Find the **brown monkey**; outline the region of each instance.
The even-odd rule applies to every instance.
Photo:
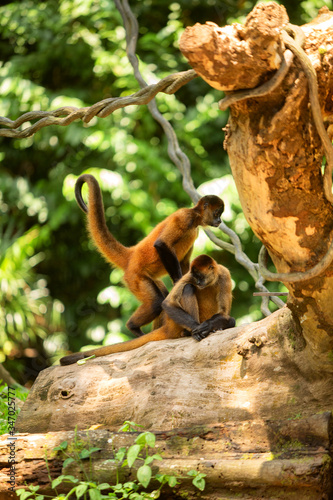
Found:
[[[235,319],[229,316],[232,298],[230,273],[224,266],[217,264],[215,260],[206,255],[201,255],[192,261],[189,272],[182,277],[175,285],[163,303],[163,308],[166,313],[163,318],[164,323],[161,327],[145,335],[135,339],[113,345],[73,354],[60,359],[61,365],[68,365],[93,355],[97,357],[119,352],[123,352],[135,349],[151,341],[178,338],[184,336],[184,328],[186,330],[185,334],[191,334],[195,339],[200,340],[206,337],[213,330],[230,328],[235,326]]]
[[[175,284],[189,268],[189,261],[195,239],[198,233],[198,226],[218,226],[221,222],[220,218],[224,208],[224,202],[218,197],[213,195],[205,196],[192,208],[183,208],[178,210],[156,226],[147,237],[132,247],[126,247],[116,240],[106,226],[101,190],[97,181],[92,175],[85,174],[79,177],[75,186],[75,195],[79,206],[87,215],[88,229],[93,240],[101,254],[110,262],[124,270],[124,280],[128,288],[142,303],[131,317],[127,323],[127,327],[137,336],[142,335],[141,327],[149,323],[159,316],[162,310],[161,305],[168,292],[164,284],[159,278],[168,273]],[[85,181],[89,185],[88,208],[82,198],[81,188]]]

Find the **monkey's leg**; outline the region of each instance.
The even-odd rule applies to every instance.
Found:
[[[151,322],[161,314],[162,310],[162,303],[167,293],[167,289],[161,281],[156,282],[147,276],[137,276],[136,279],[131,282],[125,275],[125,280],[127,283],[130,290],[142,303],[132,316],[131,316],[126,325],[128,329],[132,331],[137,336],[143,335],[141,327]]]
[[[193,249],[193,245],[184,257],[180,262],[182,273],[183,277],[189,270],[190,268],[190,259]]]
[[[152,331],[153,331],[159,328],[164,324],[165,320],[165,312],[162,310],[161,314],[156,318],[153,321],[152,327]],[[165,298],[168,294],[169,293],[166,287],[163,282],[164,281],[159,280],[155,280],[156,285],[158,286],[162,293],[164,297]]]

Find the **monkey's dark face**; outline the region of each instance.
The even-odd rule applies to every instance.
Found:
[[[203,210],[203,225],[207,225],[217,227],[221,224],[221,216],[224,210],[224,204],[223,200],[216,196],[212,195],[204,196],[200,201],[202,202]]]
[[[216,279],[216,262],[210,257],[206,255],[201,255],[192,261],[190,271],[192,279],[192,282],[197,288],[202,289],[214,283]]]

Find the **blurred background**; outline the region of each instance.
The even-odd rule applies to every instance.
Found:
[[[51,365],[70,350],[75,352],[85,345],[103,345],[131,338],[124,324],[139,303],[123,286],[121,270],[111,268],[95,250],[87,235],[84,216],[74,200],[74,182],[82,172],[96,175],[102,188],[107,222],[113,234],[126,246],[134,245],[161,220],[181,206],[192,206],[189,197],[183,192],[181,175],[168,157],[166,139],[160,126],[153,120],[146,106],[131,106],[115,112],[105,119],[93,119],[85,128],[80,120],[67,127],[50,126],[23,140],[0,137],[0,362],[18,382],[29,387],[41,369]],[[65,106],[86,107],[105,98],[130,95],[139,89],[126,55],[125,33],[121,17],[112,0],[19,0],[12,2],[2,1],[0,9],[0,115],[13,119],[30,110],[50,110]],[[194,183],[201,193],[217,194],[226,201],[224,220],[239,236],[245,252],[256,263],[260,247],[242,213],[223,143],[228,114],[218,110],[218,102],[224,95],[197,78],[171,96],[160,94],[156,97],[159,110],[173,125],[182,149],[190,158]],[[130,0],[130,5],[138,20],[140,28],[137,52],[142,74],[148,83],[153,83],[171,73],[190,69],[179,49],[179,39],[186,26],[212,21],[221,26],[235,22],[243,22],[256,3],[252,1],[188,0],[173,2],[161,0]],[[260,298],[253,296],[254,282],[246,270],[237,263],[233,256],[212,244],[201,230],[193,256],[208,253],[230,269],[234,285],[232,314],[240,324],[261,319]],[[319,8],[325,5],[332,9],[331,1],[320,0],[296,1],[282,1],[293,24],[303,24],[314,18]],[[280,284],[269,284],[270,290],[284,290]],[[213,230],[219,237],[229,241],[219,230]]]

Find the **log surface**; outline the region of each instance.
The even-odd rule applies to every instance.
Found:
[[[83,365],[55,366],[42,371],[35,382],[19,416],[16,425],[17,431],[33,433],[88,428],[92,425],[99,424],[109,430],[118,430],[125,420],[131,420],[142,425],[147,429],[161,430],[220,422],[249,420],[259,418],[282,419],[310,415],[333,407],[332,376],[318,377],[304,361],[304,340],[298,331],[290,310],[286,307],[259,322],[213,334],[201,342],[188,338],[153,342],[133,351],[111,355],[91,360]]]
[[[276,498],[292,498],[296,495],[298,499],[310,500],[322,499],[324,492],[330,491],[332,471],[329,453],[332,429],[332,416],[329,411],[303,419],[276,421],[262,419],[239,422],[227,422],[223,424],[205,425],[167,431],[155,431],[156,439],[156,452],[162,453],[163,461],[154,461],[153,468],[155,473],[183,475],[193,469],[207,474],[207,486],[200,499],[236,498],[241,491],[244,498]],[[72,474],[80,479],[80,468],[74,463],[62,469],[63,457],[51,450],[65,440],[72,443],[75,433],[62,431],[43,434],[18,434],[16,447],[17,459],[17,488],[27,485],[39,484],[43,493],[49,492],[49,481],[45,461],[45,451],[47,450],[49,467],[52,479],[61,473]],[[101,451],[95,452],[92,464],[93,469],[89,471],[89,461],[85,462],[85,470],[100,482],[116,481],[116,466],[114,455],[120,447],[130,447],[139,433],[117,433],[98,429],[78,432],[77,437],[93,446],[101,447]],[[7,457],[7,435],[0,436],[0,493],[6,495],[8,474]],[[178,498],[178,493],[187,491],[190,499],[195,493],[190,481],[184,479],[180,488],[173,493],[169,492],[164,498]],[[132,469],[120,468],[121,481],[135,478],[136,470],[143,462],[136,461]]]

